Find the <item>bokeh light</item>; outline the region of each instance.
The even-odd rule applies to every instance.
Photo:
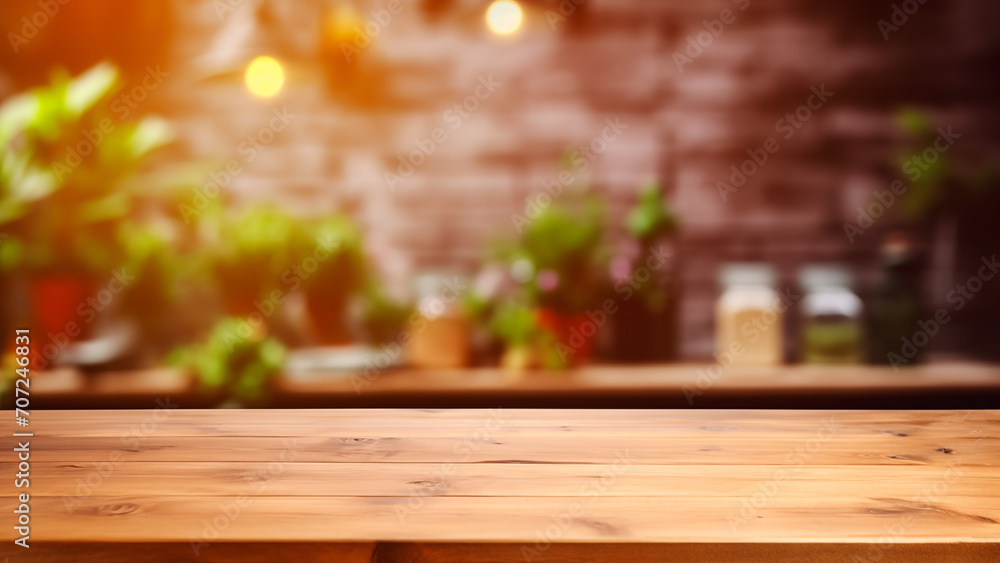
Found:
[[[502,35],[507,35],[512,33],[518,29],[522,22],[522,12],[521,8],[517,2],[510,0],[496,0],[489,7],[487,11],[486,18],[487,24],[493,32]]]
[[[249,64],[245,76],[247,87],[257,97],[271,97],[277,94],[282,88],[284,81],[284,72],[280,63],[272,57],[262,56],[256,58]]]

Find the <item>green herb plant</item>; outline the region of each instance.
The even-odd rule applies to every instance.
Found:
[[[175,350],[171,355],[169,363],[192,370],[197,376],[202,386],[207,389],[221,391],[233,400],[245,403],[263,399],[268,384],[280,372],[286,357],[285,347],[276,339],[264,336],[264,332],[251,323],[249,319],[238,317],[227,317],[219,320],[203,342]]]
[[[173,140],[171,129],[163,119],[146,117],[136,121],[121,122],[109,114],[111,102],[120,85],[118,70],[102,62],[74,79],[63,73],[56,74],[50,84],[13,97],[0,106],[0,229],[11,236],[0,249],[0,267],[10,268],[21,265],[33,270],[64,270],[104,274],[121,264],[124,254],[117,232],[121,219],[136,214],[140,199],[140,187],[132,181],[147,168],[153,155]]]

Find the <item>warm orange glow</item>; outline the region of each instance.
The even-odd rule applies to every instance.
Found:
[[[522,20],[522,11],[518,3],[512,0],[496,0],[489,7],[487,11],[486,18],[487,24],[493,32],[502,35],[507,35],[512,33],[520,27]]]
[[[337,41],[349,41],[355,39],[355,37],[365,26],[366,22],[349,3],[338,3],[326,21],[326,33],[333,39]]]
[[[247,68],[245,79],[248,89],[257,97],[270,97],[276,95],[282,88],[284,81],[284,72],[280,63],[272,57],[262,56],[254,59]]]

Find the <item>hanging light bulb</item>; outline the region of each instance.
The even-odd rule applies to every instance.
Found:
[[[259,56],[251,61],[247,68],[245,75],[245,82],[251,93],[259,97],[271,97],[277,94],[282,88],[284,81],[284,71],[280,63],[272,57],[266,56]]]
[[[523,17],[522,9],[516,1],[510,0],[496,0],[488,8],[486,14],[486,21],[489,28],[495,33],[501,35],[508,35],[514,32],[520,27]]]

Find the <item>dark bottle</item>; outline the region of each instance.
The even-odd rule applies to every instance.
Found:
[[[872,312],[871,350],[873,363],[880,364],[907,365],[920,361],[923,354],[923,348],[913,343],[912,337],[924,312],[920,284],[920,263],[908,237],[901,233],[890,233],[883,242],[881,250],[882,272],[873,297]]]
[[[611,263],[611,275],[616,291],[615,295],[619,310],[615,315],[613,338],[613,356],[616,361],[631,363],[674,361],[677,357],[678,337],[677,331],[680,283],[675,238],[678,225],[677,219],[667,203],[658,184],[650,183],[641,188],[637,203],[628,216],[625,226],[630,236],[619,255]]]

